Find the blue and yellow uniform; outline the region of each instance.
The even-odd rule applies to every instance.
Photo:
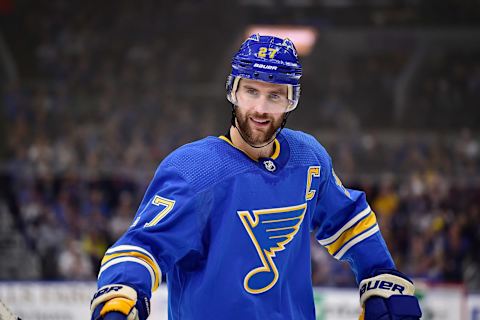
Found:
[[[358,282],[370,276],[376,268],[394,269],[394,264],[379,231],[375,216],[362,192],[345,188],[334,173],[331,160],[325,149],[311,136],[301,132],[284,129],[275,140],[275,152],[272,157],[253,160],[237,148],[225,137],[211,137],[183,146],[172,153],[160,164],[139,208],[131,227],[107,252],[103,260],[98,283],[99,287],[115,283],[125,284],[135,289],[140,295],[149,297],[161,281],[162,273],[166,275],[169,294],[169,319],[315,319],[315,313],[311,279],[310,232],[314,231],[317,239],[334,258],[349,261]]]

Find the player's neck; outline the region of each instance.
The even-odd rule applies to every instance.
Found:
[[[255,148],[251,147],[248,143],[246,143],[236,128],[232,126],[230,129],[230,134],[231,140],[233,145],[247,154],[251,159],[257,160],[260,158],[271,157],[274,152],[274,143],[271,143],[261,148]]]

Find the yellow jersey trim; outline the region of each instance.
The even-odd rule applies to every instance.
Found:
[[[159,285],[160,271],[156,265],[156,264],[151,258],[146,255],[139,252],[133,251],[129,252],[124,252],[112,254],[106,254],[102,260],[101,263],[102,266],[109,261],[115,258],[123,256],[126,257],[135,257],[145,262],[153,269],[155,276],[155,281],[152,292],[153,291],[157,289]]]
[[[275,149],[274,153],[271,157],[271,159],[276,160],[278,157],[280,153],[280,144],[278,140],[276,138],[274,141]]]
[[[332,256],[345,244],[355,237],[364,232],[376,224],[377,220],[373,211],[371,211],[370,214],[359,222],[353,227],[347,230],[334,242],[329,245],[325,246],[325,247]]]
[[[255,159],[250,156],[250,155],[234,145],[232,141],[225,136],[224,135],[220,135],[219,138],[224,141],[231,145],[233,147],[245,154],[251,159],[257,162],[259,161]],[[276,160],[280,154],[280,144],[278,140],[278,139],[275,138],[274,143],[275,149],[274,154],[270,157],[271,159]]]

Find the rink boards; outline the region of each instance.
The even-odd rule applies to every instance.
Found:
[[[89,302],[96,288],[94,282],[0,282],[0,299],[22,318],[32,320],[79,320],[89,319]],[[422,319],[443,320],[480,320],[480,294],[467,294],[461,286],[444,285],[430,286],[417,286],[419,296],[424,314]],[[315,288],[315,300],[318,320],[357,320],[359,312],[358,294],[356,289],[325,288]],[[152,313],[149,319],[158,320],[167,320],[167,291],[165,286],[161,286],[154,294],[152,301]]]

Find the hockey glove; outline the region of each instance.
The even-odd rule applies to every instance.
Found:
[[[149,300],[147,297],[137,300],[137,293],[133,288],[120,284],[112,284],[100,288],[95,294],[91,302],[91,320],[145,320],[148,316],[150,308],[149,304]]]
[[[402,273],[398,271],[389,269],[387,270],[379,270],[375,276],[363,280],[360,284],[360,300],[363,310],[360,320],[419,320],[422,314],[418,301],[414,294],[415,289],[412,281]]]

